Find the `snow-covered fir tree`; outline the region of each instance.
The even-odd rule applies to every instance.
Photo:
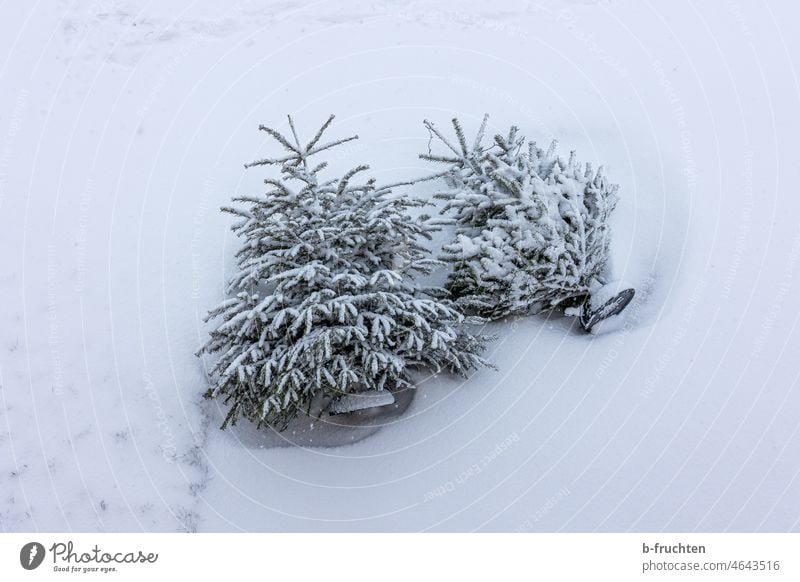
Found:
[[[513,314],[530,314],[551,308],[560,303],[580,302],[603,283],[610,241],[609,218],[617,201],[617,186],[608,182],[601,168],[594,172],[590,164],[578,164],[573,151],[568,160],[557,157],[555,142],[545,151],[525,139],[516,127],[511,127],[506,136],[497,135],[489,147],[483,143],[489,116],[485,116],[474,141],[469,145],[458,119],[452,120],[457,143],[453,143],[432,123],[426,120],[424,125],[449,151],[442,155],[429,152],[419,157],[450,166],[444,174],[449,189],[435,195],[446,201],[442,212],[451,216],[446,222],[455,223],[455,239],[444,247],[442,258],[453,264],[446,286],[458,305],[467,312],[494,319]]]
[[[238,206],[223,209],[239,218],[232,228],[244,243],[236,255],[238,270],[229,283],[232,297],[211,311],[206,319],[219,321],[200,353],[220,355],[211,372],[214,383],[205,396],[223,398],[230,406],[223,428],[242,415],[261,426],[266,424],[282,429],[320,394],[327,398],[365,392],[394,391],[411,386],[410,369],[420,367],[463,374],[486,364],[480,355],[486,338],[465,332],[462,315],[449,302],[435,299],[436,291],[421,288],[414,278],[427,273],[437,264],[421,242],[435,229],[425,216],[412,217],[408,211],[426,203],[378,185],[374,179],[358,180],[368,166],[358,166],[342,176],[329,179],[321,177],[327,163],[311,163],[319,154],[358,137],[320,142],[333,119],[332,115],[305,146],[300,140],[291,117],[289,137],[269,127],[259,127],[282,146],[286,154],[246,165],[280,167],[280,177],[265,179],[268,189],[263,195],[237,197]]]

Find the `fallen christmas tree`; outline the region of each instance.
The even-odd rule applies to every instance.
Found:
[[[446,201],[442,212],[452,217],[444,222],[455,224],[455,238],[443,248],[442,258],[453,265],[446,287],[461,309],[491,320],[517,314],[533,314],[559,306],[566,307],[566,313],[579,315],[584,328],[590,331],[604,319],[620,312],[633,298],[634,291],[609,282],[607,272],[610,238],[609,219],[616,205],[618,186],[608,182],[601,167],[595,173],[590,164],[578,164],[573,151],[567,161],[557,156],[555,141],[546,151],[526,139],[512,126],[506,136],[497,135],[489,147],[483,143],[488,117],[486,115],[473,142],[468,144],[459,119],[452,119],[457,141],[455,145],[427,119],[424,125],[449,151],[443,155],[427,153],[420,158],[450,166],[443,174],[450,188],[435,195]]]

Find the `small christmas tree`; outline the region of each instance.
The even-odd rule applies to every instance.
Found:
[[[444,175],[450,189],[435,195],[447,202],[441,212],[453,214],[449,222],[456,225],[455,239],[444,247],[442,258],[454,265],[446,286],[459,306],[468,312],[492,319],[514,314],[529,314],[552,308],[558,304],[582,303],[604,280],[610,237],[608,221],[617,201],[617,186],[608,183],[601,168],[595,173],[590,166],[577,163],[573,152],[566,161],[557,156],[555,141],[546,152],[525,139],[514,126],[506,136],[497,135],[489,148],[482,144],[489,116],[485,116],[474,142],[469,146],[458,119],[452,121],[458,143],[454,145],[428,120],[424,126],[450,150],[446,155],[422,154],[421,158],[450,165]]]
[[[238,270],[229,284],[232,297],[210,312],[207,318],[220,321],[200,353],[221,354],[211,372],[215,380],[206,397],[222,396],[230,408],[222,428],[243,415],[260,426],[268,424],[281,430],[319,395],[332,400],[343,395],[389,393],[412,385],[408,370],[419,367],[465,374],[486,364],[480,355],[485,338],[467,333],[460,326],[464,317],[446,301],[436,300],[415,282],[415,276],[429,273],[437,263],[421,243],[435,229],[424,215],[415,219],[407,212],[426,203],[377,185],[374,179],[355,181],[368,166],[359,166],[339,178],[324,180],[320,174],[327,164],[310,165],[310,158],[357,137],[319,143],[333,119],[332,115],[306,145],[302,145],[290,116],[290,138],[269,127],[259,127],[284,147],[285,155],[248,164],[280,166],[281,178],[264,180],[269,187],[265,195],[236,197],[243,207],[223,208],[240,219],[232,228],[245,242],[236,255]]]

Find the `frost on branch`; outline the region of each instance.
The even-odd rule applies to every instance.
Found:
[[[409,369],[421,367],[463,374],[486,364],[480,355],[485,338],[468,334],[461,326],[464,317],[448,302],[435,299],[444,291],[421,289],[414,277],[428,273],[437,265],[421,242],[435,229],[424,215],[415,219],[407,212],[426,203],[377,185],[375,179],[361,180],[367,166],[358,166],[340,177],[322,178],[326,163],[311,162],[313,157],[357,137],[322,142],[322,136],[333,120],[332,115],[304,146],[289,117],[290,137],[268,127],[260,127],[284,148],[283,156],[260,160],[247,166],[277,166],[281,176],[267,179],[265,194],[235,198],[238,205],[222,209],[239,219],[232,227],[243,243],[236,255],[238,269],[230,282],[230,298],[211,311],[206,319],[217,323],[201,353],[220,355],[212,370],[213,384],[205,396],[223,398],[230,406],[223,428],[243,415],[260,426],[267,424],[282,429],[320,394],[327,398],[363,392],[394,391],[410,386]]]
[[[601,168],[595,173],[590,164],[578,164],[573,151],[568,160],[558,157],[555,142],[545,151],[519,134],[518,127],[512,127],[506,136],[497,135],[489,147],[483,143],[488,117],[485,116],[475,139],[469,145],[458,119],[452,120],[457,142],[453,143],[431,121],[424,122],[432,137],[437,137],[447,151],[442,155],[422,153],[421,158],[449,166],[444,175],[449,188],[435,195],[446,201],[442,212],[449,214],[456,229],[454,238],[443,250],[442,258],[454,265],[446,285],[459,307],[467,312],[490,318],[499,318],[512,314],[537,313],[569,300],[580,301],[589,294],[591,289],[603,284],[610,239],[609,218],[616,204],[618,186],[608,182]]]

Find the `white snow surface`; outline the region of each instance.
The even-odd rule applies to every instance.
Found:
[[[513,1],[489,4],[475,0],[335,2],[66,2],[4,4],[0,28],[0,529],[8,531],[800,531],[800,394],[797,365],[800,214],[798,147],[800,112],[798,9],[792,2]],[[583,334],[575,319],[554,314],[492,324],[485,331],[499,335],[487,354],[500,371],[484,370],[468,380],[424,375],[408,411],[347,446],[268,446],[243,425],[221,433],[222,403],[202,401],[209,361],[193,356],[208,333],[200,317],[221,299],[237,245],[219,208],[237,194],[258,194],[266,171],[241,166],[271,152],[259,123],[285,128],[287,112],[307,134],[336,112],[329,137],[362,136],[330,157],[337,171],[367,161],[382,181],[406,180],[437,169],[415,157],[429,147],[424,117],[443,127],[457,114],[472,136],[487,111],[492,134],[516,122],[525,135],[605,166],[610,180],[621,185],[612,243],[614,276],[635,284],[637,294],[614,333]],[[428,183],[415,190],[428,195],[444,185]]]

